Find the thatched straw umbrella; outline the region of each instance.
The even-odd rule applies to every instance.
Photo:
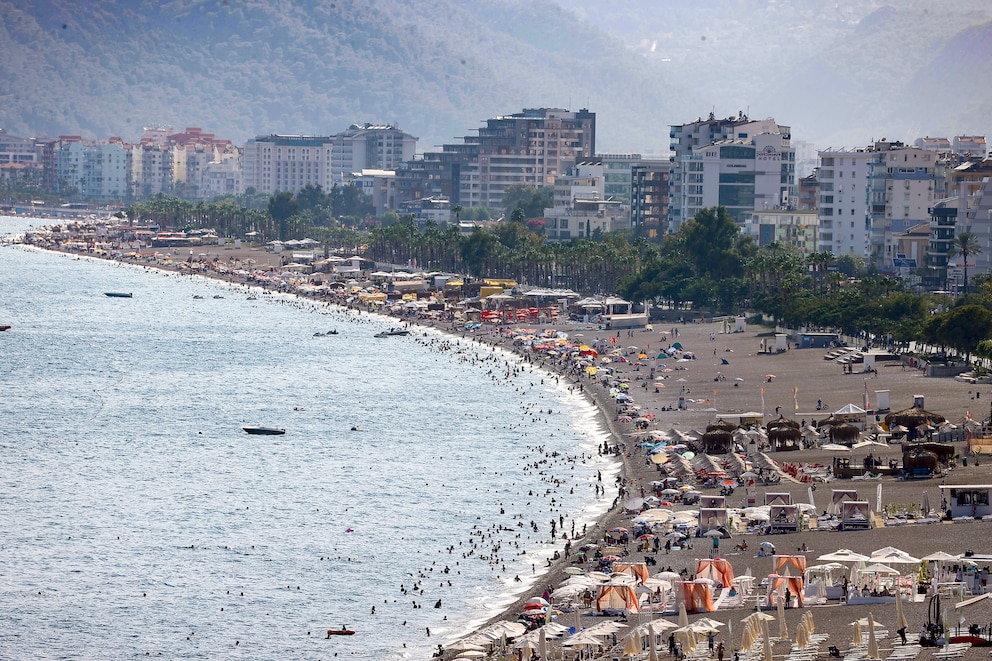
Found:
[[[766,426],[766,428],[770,433],[773,429],[786,427],[793,428],[799,431],[800,427],[800,423],[790,419],[787,419],[781,415],[777,419],[770,421]]]
[[[800,442],[802,434],[798,426],[794,427],[790,425],[780,425],[768,430],[768,439],[773,449],[777,451],[793,450],[800,449]]]
[[[832,424],[829,431],[830,442],[847,445],[852,445],[856,442],[860,435],[860,430],[855,426],[848,423]]]
[[[726,421],[721,418],[706,427],[706,432],[717,431],[723,431],[732,432],[740,426]]]
[[[896,412],[890,413],[885,416],[885,421],[887,426],[901,425],[910,429],[914,429],[927,423],[940,424],[946,420],[943,416],[915,406]]]
[[[702,451],[707,454],[725,454],[729,452],[733,449],[733,437],[731,432],[727,430],[717,429],[718,430],[707,431],[697,443]]]

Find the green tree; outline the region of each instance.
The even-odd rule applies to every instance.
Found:
[[[285,191],[275,193],[269,198],[268,209],[269,214],[275,222],[279,230],[279,240],[286,240],[289,236],[288,230],[289,218],[296,214],[298,209],[298,202],[291,192]]]
[[[483,277],[486,273],[486,265],[496,249],[498,242],[494,235],[476,227],[461,245],[460,255],[470,275],[477,277]]]
[[[964,293],[968,292],[968,256],[975,255],[982,253],[982,249],[975,234],[969,231],[960,232],[955,238],[954,243],[954,253],[962,256],[963,260],[964,276]]]

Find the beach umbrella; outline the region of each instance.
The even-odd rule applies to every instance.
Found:
[[[901,550],[893,547],[884,547],[884,548],[874,551],[870,557],[870,561],[889,565],[894,564],[920,564],[921,558],[916,558]]]
[[[688,616],[684,602],[680,602],[679,606],[678,619],[678,625],[681,629],[689,626]]]
[[[656,643],[656,633],[652,622],[649,622],[648,626],[649,640],[649,652],[648,661],[658,661],[658,658],[655,645]]]
[[[862,644],[863,640],[862,635],[862,631],[860,621],[856,621],[853,623],[852,642],[852,646],[858,646]]]
[[[885,575],[897,575],[901,572],[891,567],[879,563],[875,563],[860,570],[865,573],[873,573]]]
[[[895,596],[896,614],[896,627],[897,631],[908,627],[908,623],[904,615],[901,592],[897,587]]]
[[[538,648],[541,659],[548,659],[548,650],[546,628],[542,627],[540,630],[538,642]]]
[[[773,661],[772,651],[767,621],[765,619],[762,624],[763,634],[763,661]]]
[[[872,614],[868,613],[868,628],[867,659],[880,659],[880,657],[874,623]]]
[[[777,612],[779,627],[779,639],[785,640],[789,639],[789,634],[786,621],[785,612],[785,604],[786,598],[784,590],[780,590],[777,596]],[[786,583],[782,583],[783,589]]]
[[[869,557],[855,552],[848,549],[840,549],[834,552],[819,556],[816,560],[823,562],[861,562],[868,561]]]
[[[640,653],[638,637],[632,634],[624,638],[623,654],[629,657],[635,657]],[[543,655],[542,658],[546,658]]]

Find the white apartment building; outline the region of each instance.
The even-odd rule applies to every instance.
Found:
[[[690,124],[672,127],[670,132],[673,168],[669,212],[669,231],[677,231],[679,226],[704,208],[724,206],[741,227],[752,211],[794,206],[796,199],[795,174],[795,151],[791,144],[791,129],[771,119],[752,121],[742,114],[726,119],[717,119],[711,114],[708,120],[700,119]]]
[[[828,148],[819,152],[819,163],[817,174],[819,185],[819,250],[831,252],[836,256],[848,254],[867,258],[869,233],[868,214],[868,178],[874,153],[869,149]]]
[[[617,199],[605,198],[605,167],[599,159],[586,162],[580,162],[555,179],[553,198],[553,207],[545,210],[545,234],[549,240],[567,240],[573,238],[591,237],[595,233],[613,231],[630,227],[630,206]]]
[[[327,137],[277,135],[255,137],[246,143],[243,154],[243,177],[245,189],[252,188],[258,193],[271,194],[281,191],[295,192],[309,185],[319,185],[326,190],[330,189],[330,167],[332,147],[332,139]]]
[[[365,170],[395,170],[414,158],[417,145],[417,138],[391,125],[366,124],[352,124],[346,131],[331,136],[332,150],[331,154],[330,173],[334,183],[342,183],[347,175]]]
[[[899,256],[886,253],[886,246],[892,246],[891,235],[904,233],[913,226],[930,221],[931,215],[930,210],[936,201],[944,196],[943,168],[938,168],[938,153],[915,147],[906,147],[902,142],[875,142],[869,164],[868,183],[868,212],[870,220],[868,259],[875,265],[886,270],[893,270],[893,259]]]
[[[676,170],[680,171],[681,185],[672,189],[673,199],[677,198],[681,216],[677,223],[688,221],[703,209],[722,205],[741,227],[752,211],[792,207],[796,200],[794,169],[794,155],[787,136],[780,133],[761,133],[751,137],[732,139],[694,148],[691,155],[682,157],[676,164]],[[671,230],[677,231],[677,224]]]
[[[236,153],[226,153],[219,155],[218,160],[212,161],[203,167],[200,178],[199,197],[206,199],[227,195],[240,195],[244,191],[242,175],[241,162]]]
[[[807,255],[820,251],[819,244],[819,221],[817,212],[813,211],[780,210],[754,211],[745,222],[744,234],[752,236],[760,247],[774,243],[794,245],[802,254]]]
[[[319,185],[327,192],[336,184],[342,184],[348,176],[366,170],[394,170],[415,157],[417,139],[391,125],[355,124],[344,132],[331,136],[304,136],[282,135],[258,136],[245,144],[242,160],[244,186],[254,188],[258,193],[271,194],[281,190],[295,192],[308,185]]]
[[[85,143],[76,137],[64,137],[54,150],[54,162],[56,173],[56,182],[60,191],[65,191],[75,188],[83,199],[124,199],[128,196],[130,179],[129,158],[128,148],[119,140],[97,143]]]

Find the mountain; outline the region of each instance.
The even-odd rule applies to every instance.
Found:
[[[530,107],[588,108],[597,113],[598,151],[660,153],[668,148],[668,124],[688,122],[711,111],[727,116],[741,110],[793,126],[795,136],[813,141],[844,139],[859,145],[871,136],[895,138],[911,132],[983,133],[992,97],[987,51],[992,8],[983,0],[905,0],[890,8],[872,0],[791,0],[629,0],[620,4],[591,0],[213,0],[0,0],[0,125],[15,135],[68,134],[136,140],[144,125],[198,126],[241,144],[252,135],[269,133],[330,134],[357,122],[390,122],[419,137],[421,150],[471,134],[485,118]],[[954,103],[928,99],[923,83],[955,97]],[[974,66],[955,66],[973,48]]]

